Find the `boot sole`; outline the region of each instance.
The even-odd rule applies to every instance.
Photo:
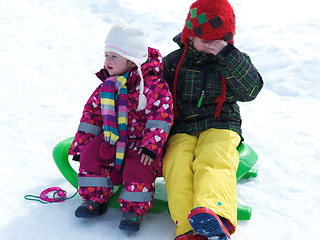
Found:
[[[75,216],[78,218],[89,218],[94,217],[100,215],[98,214],[89,214],[86,212],[75,212]]]
[[[133,232],[135,232],[139,231],[139,228],[133,226],[123,225],[119,225],[119,227],[121,230],[125,230]]]
[[[229,240],[230,238],[230,234],[229,232],[223,224],[220,219],[214,212],[207,208],[202,207],[200,208],[196,208],[191,211],[188,216],[189,222],[192,227],[197,233],[207,237],[221,236],[223,240],[224,239]]]
[[[135,226],[131,224],[131,222],[126,223],[126,221],[122,221],[119,226],[119,227],[121,230],[125,230],[135,232],[139,231],[140,227],[141,226]]]

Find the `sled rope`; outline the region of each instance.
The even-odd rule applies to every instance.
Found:
[[[41,192],[40,196],[32,195],[29,194],[24,196],[24,197],[26,200],[37,201],[43,204],[53,203],[57,202],[61,202],[72,198],[75,197],[78,192],[77,190],[72,196],[68,197],[67,196],[67,191],[64,190],[58,187],[50,187],[52,188],[45,189],[45,190]],[[52,198],[47,196],[48,193],[52,192],[53,192]]]

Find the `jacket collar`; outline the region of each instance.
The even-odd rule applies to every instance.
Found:
[[[127,81],[126,85],[129,91],[135,88],[137,85],[139,81],[138,80],[140,79],[138,74],[136,70],[138,69],[136,67],[129,70],[129,77]],[[106,69],[101,69],[100,71],[96,73],[96,75],[103,83],[107,78],[111,77]]]

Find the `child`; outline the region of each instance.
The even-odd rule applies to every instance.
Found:
[[[84,202],[75,211],[76,217],[85,218],[100,215],[107,211],[107,200],[111,197],[114,185],[125,184],[118,201],[123,213],[119,228],[123,230],[138,231],[142,217],[152,206],[154,198],[155,184],[155,179],[161,172],[161,160],[165,143],[173,122],[172,97],[166,81],[161,78],[163,69],[162,64],[162,58],[158,50],[147,47],[145,34],[138,28],[121,22],[112,27],[107,36],[105,48],[105,68],[96,74],[103,83],[94,91],[85,106],[78,130],[69,151],[70,155],[80,156],[80,168],[78,177],[79,193],[82,197]]]
[[[176,231],[176,240],[195,239],[206,239],[210,238],[227,240],[236,229],[237,219],[237,198],[236,175],[239,159],[238,153],[236,148],[243,139],[241,135],[241,118],[237,101],[251,101],[256,97],[263,85],[262,79],[246,54],[240,52],[233,44],[233,37],[235,33],[235,16],[232,8],[226,0],[198,0],[191,5],[182,33],[174,39],[181,47],[164,58],[164,77],[167,81],[173,94],[175,119],[170,134],[163,160],[163,175],[165,180],[170,213],[177,226]]]

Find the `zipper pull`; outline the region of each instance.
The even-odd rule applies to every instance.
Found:
[[[205,92],[205,90],[202,90],[200,99],[199,100],[197,106],[200,107],[201,107],[201,105]]]

